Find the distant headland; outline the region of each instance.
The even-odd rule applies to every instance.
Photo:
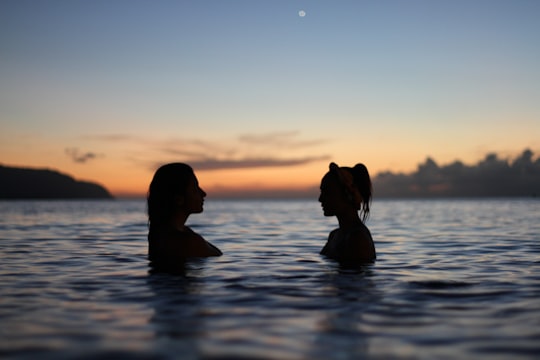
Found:
[[[0,165],[0,199],[111,199],[114,197],[104,187],[95,183],[83,181],[78,181],[69,176],[53,170],[10,167]]]

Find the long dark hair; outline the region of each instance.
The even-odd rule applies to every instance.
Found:
[[[360,193],[362,200],[360,205],[360,209],[362,216],[362,220],[365,221],[369,217],[370,209],[370,205],[372,197],[372,185],[369,173],[367,168],[363,163],[357,163],[353,168],[347,167],[343,167],[352,174],[354,183],[356,187]]]
[[[182,163],[170,163],[162,166],[156,171],[150,184],[147,196],[147,206],[148,220],[150,232],[152,232],[152,228],[170,224],[177,210],[177,196],[184,196],[190,180],[195,176],[193,170],[189,165]]]

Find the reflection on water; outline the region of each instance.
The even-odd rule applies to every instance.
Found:
[[[201,280],[196,277],[179,275],[151,274],[147,278],[147,283],[153,294],[150,303],[154,312],[150,322],[154,330],[154,337],[159,340],[159,347],[171,354],[181,354],[185,358],[196,358],[201,353],[197,340],[204,336],[203,321],[204,316],[199,299],[200,290],[203,285]]]
[[[146,224],[143,201],[49,202],[0,202],[0,322],[0,355],[4,358],[157,358],[341,359],[534,358],[539,353],[540,317],[539,232],[540,202],[532,200],[459,200],[451,201],[375,201],[369,223],[379,254],[377,263],[354,268],[343,266],[317,255],[334,223],[321,215],[318,203],[305,201],[233,202],[207,202],[205,213],[192,218],[193,227],[224,251],[224,257],[187,262],[181,274],[150,273],[146,259]]]

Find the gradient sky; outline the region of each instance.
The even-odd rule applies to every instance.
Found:
[[[441,165],[457,160],[472,164],[491,152],[512,158],[528,148],[540,154],[540,0],[367,1],[357,0],[214,0],[181,1],[95,0],[1,0],[0,7],[0,163],[5,165],[52,168],[81,179],[99,182],[116,195],[144,194],[157,165],[178,160],[192,165],[208,194],[251,189],[303,188],[318,185],[330,161],[350,166],[363,161],[373,175],[384,170],[410,172],[429,155]]]

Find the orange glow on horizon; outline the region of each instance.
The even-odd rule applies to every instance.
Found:
[[[201,171],[194,170],[200,185],[208,194],[209,198],[213,197],[244,196],[257,196],[257,194],[269,194],[274,193],[281,196],[300,196],[313,193],[314,189],[318,189],[320,178],[324,174],[317,166],[312,169],[307,167],[241,169],[227,170]],[[133,176],[114,176],[109,172],[106,177],[102,175],[100,184],[104,185],[115,197],[145,197],[153,175],[151,171],[136,170],[136,177],[134,169]]]
[[[310,162],[301,165],[289,166],[275,166],[212,170],[202,170],[193,168],[201,186],[208,194],[208,198],[233,197],[272,197],[306,197],[317,196],[320,181],[328,169],[329,162],[333,161],[342,166],[351,166],[362,161],[368,168],[372,179],[382,171],[411,173],[429,156],[439,165],[449,164],[453,161],[458,160],[466,164],[473,164],[485,157],[486,153],[470,154],[469,158],[457,157],[444,157],[418,151],[396,153],[392,151],[363,151],[355,149],[352,141],[333,148],[332,158]],[[103,186],[115,197],[145,197],[154,172],[151,159],[159,156],[149,152],[147,157],[140,159],[133,159],[122,153],[116,148],[102,148],[98,154],[104,154],[95,159],[80,163],[75,162],[66,155],[63,148],[54,143],[35,142],[39,147],[23,146],[14,150],[6,146],[8,158],[2,159],[2,165],[7,166],[48,169],[68,175],[79,181],[93,182]],[[512,158],[522,151],[520,146],[515,152],[509,151],[502,156]],[[176,161],[169,157],[162,162]]]

